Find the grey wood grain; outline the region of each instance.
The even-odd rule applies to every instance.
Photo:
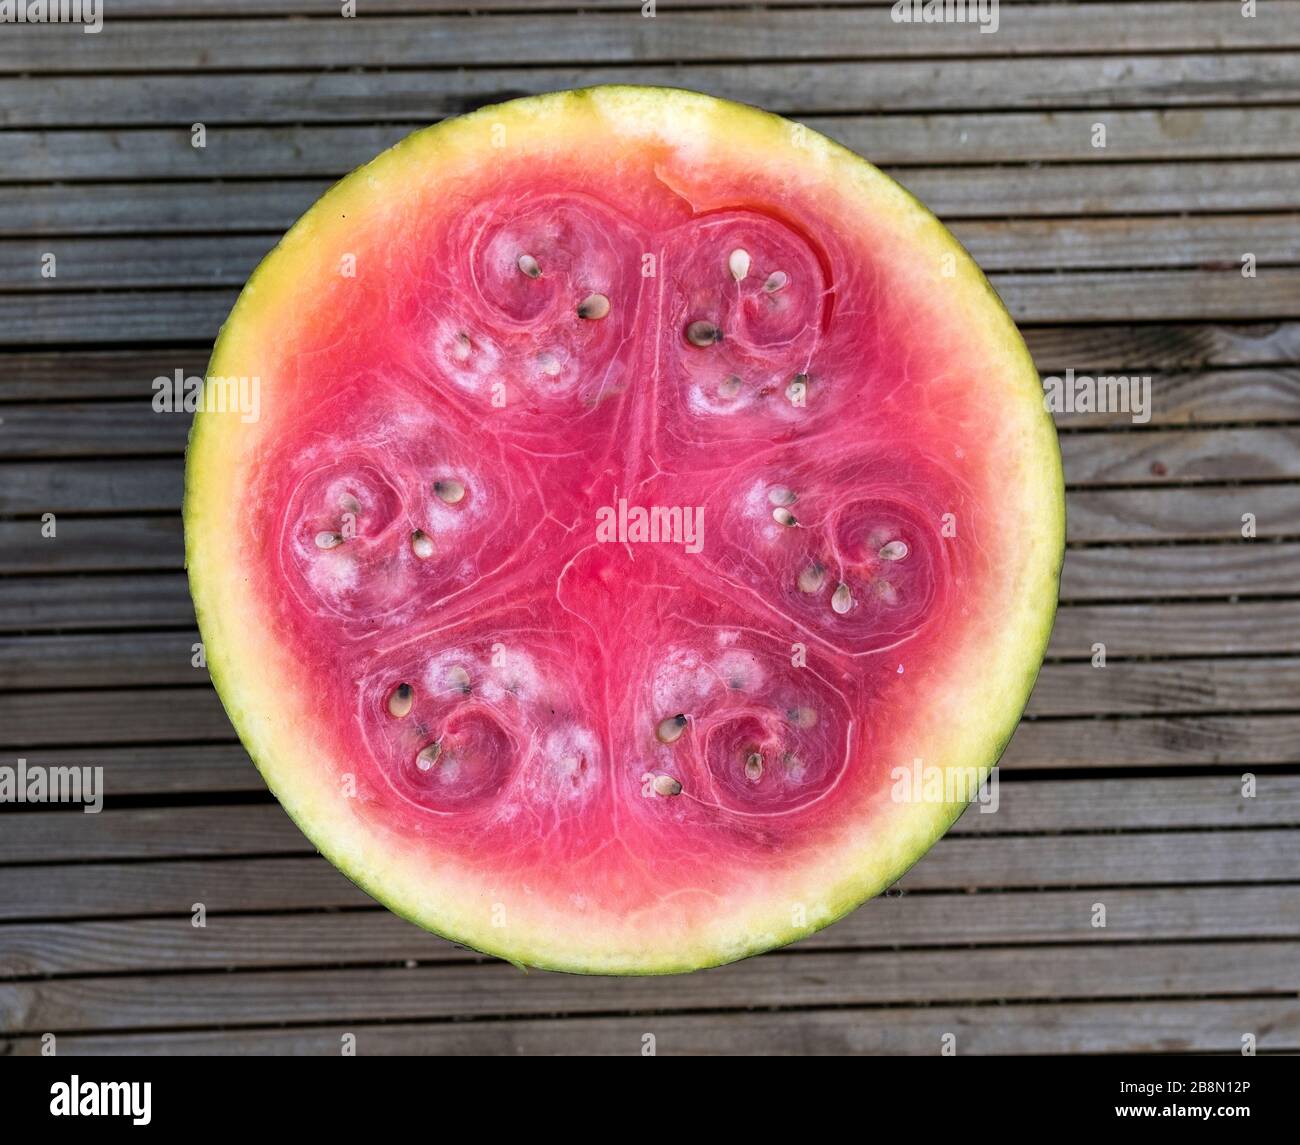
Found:
[[[263,1024],[290,1021],[339,1021],[398,1018],[605,1013],[632,1010],[748,1009],[754,1007],[969,1001],[1001,999],[1109,998],[1120,988],[1129,997],[1295,993],[1300,987],[1300,943],[1279,941],[1196,945],[1055,946],[958,951],[862,952],[789,953],[775,959],[751,959],[704,973],[673,979],[670,990],[658,978],[574,976],[535,971],[526,975],[505,963],[436,965],[407,968],[114,977],[103,979],[63,978],[0,985],[0,1025],[17,1032]]]
[[[898,882],[903,891],[1181,886],[1191,883],[1240,885],[1293,882],[1300,857],[1300,832],[1290,829],[1124,833],[1107,836],[1102,847],[1096,835],[945,837]],[[193,902],[202,901],[210,913],[313,910],[372,905],[374,901],[319,855],[275,857],[10,866],[0,881],[0,920],[87,919],[161,914],[188,917]]]
[[[1107,142],[1104,148],[1092,146],[1095,112],[989,112],[953,111],[940,116],[902,113],[802,117],[803,122],[879,164],[909,165],[1071,162],[1098,165],[1132,161],[1207,159],[1287,158],[1300,154],[1294,108],[1262,106],[1248,109],[1228,108],[1138,110],[1124,109],[1106,111]],[[207,132],[205,148],[192,147],[190,126],[10,131],[0,135],[0,181],[126,181],[152,179],[295,178],[337,176],[363,164],[431,121],[428,113],[419,113],[408,123],[269,126],[215,125]]]
[[[886,60],[882,61],[685,64],[578,64],[565,67],[494,67],[432,70],[210,73],[198,84],[189,74],[0,77],[0,126],[13,128],[248,124],[373,122],[400,119],[427,122],[516,96],[605,83],[628,83],[703,89],[710,94],[797,116],[834,112],[1010,110],[1275,105],[1295,102],[1300,94],[1296,52],[1283,50],[1228,54],[1138,54],[1068,57],[1026,57],[1012,69],[999,59]]]
[[[76,25],[42,24],[28,35],[0,40],[0,72],[139,72],[142,60],[166,60],[170,70],[208,72],[236,66],[247,69],[365,67],[476,67],[517,64],[563,64],[578,60],[604,63],[926,57],[1035,56],[1300,47],[1300,12],[1284,3],[1269,9],[1267,30],[1241,17],[1240,5],[1229,0],[1183,2],[1092,3],[1084,16],[1070,6],[1036,5],[1013,9],[991,37],[971,23],[944,22],[920,28],[892,20],[890,8],[877,5],[852,10],[829,8],[810,20],[804,11],[738,9],[722,17],[711,11],[681,11],[646,20],[636,8],[616,13],[529,13],[388,17],[373,14],[345,25],[334,15],[295,20],[139,21],[114,16],[89,40]]]
[[[346,1023],[319,1027],[59,1036],[62,1053],[80,1055],[339,1055],[344,1033],[352,1035],[360,1052],[369,1055],[641,1055],[646,1033],[653,1033],[658,1055],[937,1055],[951,1034],[961,1055],[1240,1053],[1242,1032],[1255,1032],[1260,1052],[1295,1052],[1300,1046],[1300,1003],[1274,996],[1268,998],[1019,1004],[1014,1009],[998,1006],[935,1006],[730,1013],[722,1021],[715,1015],[671,1015],[391,1024]],[[7,1051],[22,1056],[41,1053],[41,1041],[29,1036],[0,1042]]]
[[[1011,892],[982,895],[957,894],[893,895],[875,898],[835,924],[797,943],[792,950],[865,949],[905,946],[960,946],[972,943],[1093,943],[1238,938],[1294,938],[1300,935],[1300,889],[1293,885]],[[5,926],[0,958],[0,979],[41,975],[298,967],[327,965],[465,961],[466,951],[384,910],[284,915],[212,915],[202,930],[183,917],[12,924]],[[1091,925],[1097,902],[1106,907],[1106,927]]]

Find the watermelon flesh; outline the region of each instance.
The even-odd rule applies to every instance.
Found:
[[[328,857],[384,902],[429,928],[521,963],[585,971],[659,972],[724,962],[814,931],[898,877],[963,808],[963,800],[899,801],[893,773],[914,761],[984,775],[1021,712],[1049,631],[1061,547],[1060,462],[1023,344],[977,271],[943,229],[877,171],[779,119],[685,93],[600,88],[509,104],[415,136],[327,194],[251,279],[217,347],[210,374],[260,378],[264,416],[253,426],[210,412],[198,416],[186,480],[190,578],[215,680],[240,734],[284,804]]]

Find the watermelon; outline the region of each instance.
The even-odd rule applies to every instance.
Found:
[[[893,884],[957,818],[1013,733],[1040,665],[1055,609],[1065,519],[1059,449],[1035,370],[1018,331],[977,267],[935,217],[875,167],[806,128],[744,106],[684,91],[620,86],[523,98],[419,131],[331,188],[252,274],[218,338],[187,456],[185,515],[188,572],[212,678],[235,728],[279,801],[321,853],[388,908],[435,933],[522,965],[589,973],[668,973],[719,964],[800,939]],[[240,380],[259,393],[255,417],[214,400]]]

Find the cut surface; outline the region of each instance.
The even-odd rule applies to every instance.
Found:
[[[1024,342],[977,268],[935,218],[875,168],[802,126],[686,91],[614,87],[516,100],[415,134],[332,188],[255,272],[222,331],[208,377],[258,379],[259,417],[210,410],[197,415],[186,467],[187,563],[211,673],[240,736],[285,808],[326,856],[390,908],[431,930],[519,963],[584,972],[666,973],[729,961],[809,934],[889,885],[951,824],[1016,727],[1048,640],[1063,544],[1063,494],[1057,443]],[[960,785],[901,796],[892,773],[917,761]]]

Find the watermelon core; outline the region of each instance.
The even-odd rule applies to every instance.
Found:
[[[935,218],[877,169],[805,128],[740,106],[681,91],[618,87],[543,96],[490,108],[415,134],[329,190],[254,273],[221,333],[208,377],[259,379],[261,418],[200,412],[189,447],[186,496],[187,562],[212,676],[240,736],[282,803],[322,853],[382,902],[426,928],[522,964],[585,972],[672,972],[735,959],[810,934],[892,883],[945,831],[970,795],[900,793],[896,768],[980,779],[996,761],[1026,702],[1051,626],[1063,540],[1062,482],[1056,440],[1025,345],[978,269]]]

